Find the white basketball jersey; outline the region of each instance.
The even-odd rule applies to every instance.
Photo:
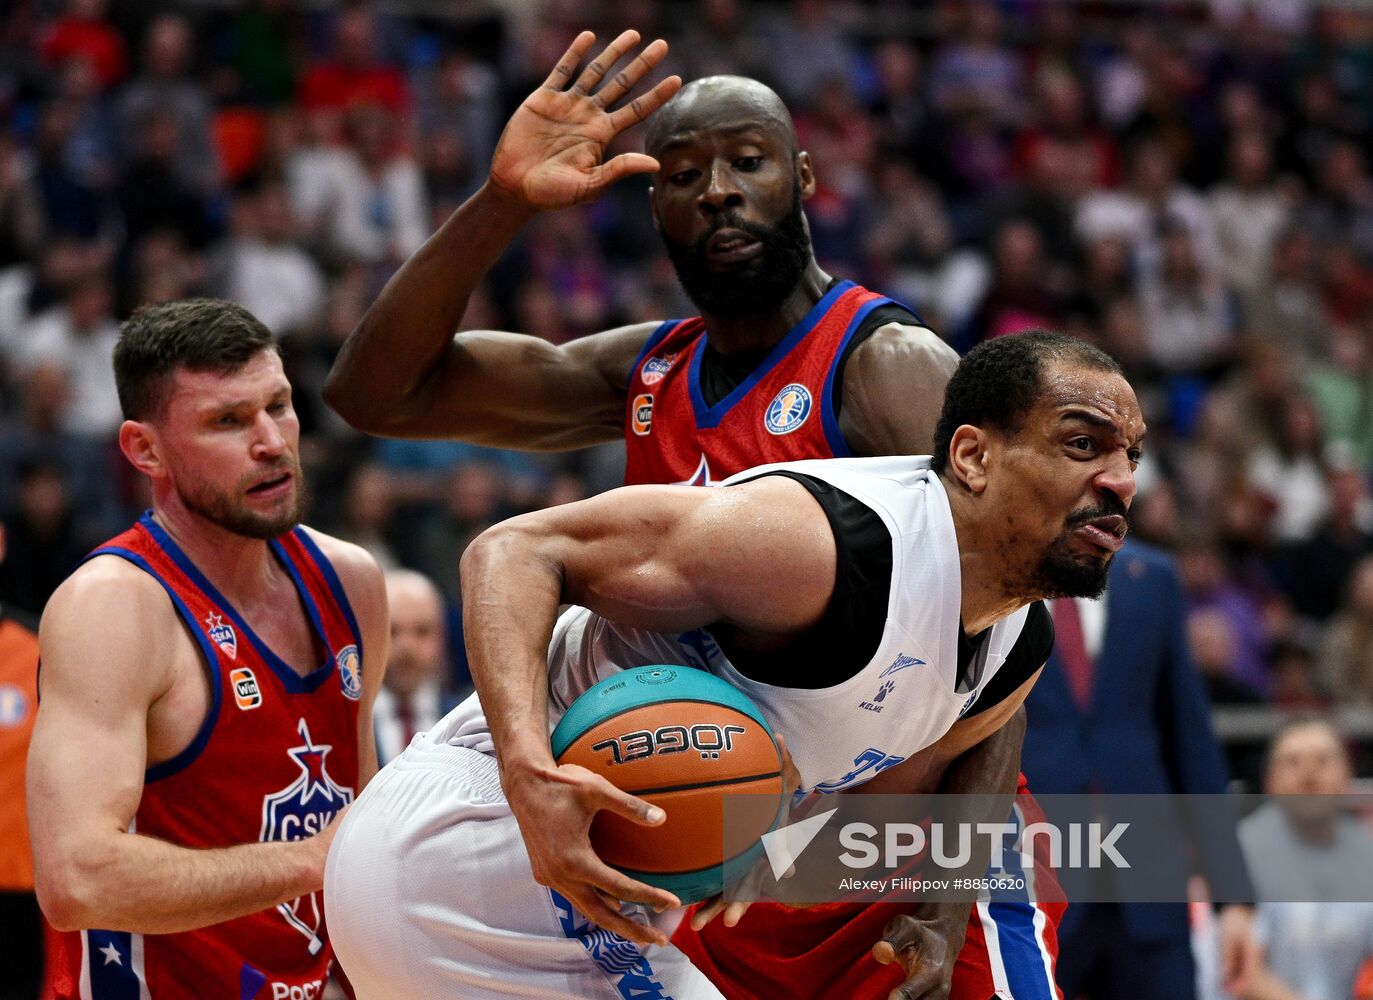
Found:
[[[959,685],[958,656],[961,597],[959,552],[947,496],[927,457],[874,458],[802,461],[759,467],[726,480],[725,486],[784,469],[829,483],[870,507],[881,517],[893,539],[892,576],[885,627],[876,653],[861,671],[837,685],[819,690],[775,687],[742,676],[706,630],[665,634],[618,625],[582,608],[570,608],[556,623],[549,651],[550,728],[582,692],[622,669],[648,664],[673,664],[708,670],[745,692],[757,703],[774,730],[783,734],[802,779],[801,790],[837,791],[863,782],[941,739],[995,675],[1018,638],[1028,614],[1028,605],[994,624]],[[490,753],[493,745],[475,694],[451,713],[434,731],[434,737]],[[777,585],[786,586],[784,569],[778,568]]]

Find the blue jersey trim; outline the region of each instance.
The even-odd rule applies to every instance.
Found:
[[[93,550],[83,562],[100,555],[112,555],[122,558],[143,570],[163,587],[197,644],[204,659],[211,684],[211,703],[205,719],[190,744],[173,757],[145,770],[145,784],[161,780],[186,768],[200,755],[208,741],[217,722],[222,700],[222,677],[217,653],[209,638],[181,597],[142,555],[121,547],[109,546]]]
[[[154,540],[197,587],[230,618],[272,671],[279,678],[288,694],[307,694],[318,688],[334,670],[334,660],[331,653],[324,664],[304,676],[299,674],[283,660],[254,632],[237,611],[190,560],[164,529],[154,520],[150,512],[144,514],[139,521],[150,533]],[[289,559],[284,559],[290,577],[307,609],[311,606],[310,598]],[[331,649],[327,639],[320,629],[317,633],[322,646],[327,650]],[[318,629],[318,624],[312,617],[311,624]]]
[[[700,370],[705,351],[703,345],[698,345],[691,360],[688,384],[698,429],[714,429],[735,405],[740,402],[814,327],[840,296],[856,286],[853,282],[845,280],[839,282],[824,295],[769,353],[762,363],[736,388],[712,407],[707,405],[700,388]]]
[[[569,901],[555,890],[549,889],[549,895],[562,931],[567,939],[579,941],[589,956],[624,1000],[673,1000],[637,944],[621,936],[592,923],[578,913]]]
[[[822,425],[833,457],[852,457],[852,451],[841,433],[834,405],[834,391],[836,379],[845,350],[863,322],[875,308],[890,304],[899,304],[885,298],[876,298],[862,306],[855,314],[842,337],[828,370],[822,391],[821,407]]]
[[[323,576],[336,603],[342,611],[357,646],[360,661],[364,650],[363,638],[350,602],[335,569],[314,540],[303,528],[297,527],[293,533],[300,542]]]
[[[1016,829],[1012,847],[1004,850],[999,867],[994,860],[988,871],[989,878],[1004,874],[1021,877],[1025,889],[993,889],[986,910],[996,926],[999,948],[1008,983],[1014,997],[1029,1000],[1057,1000],[1056,988],[1045,968],[1045,957],[1035,930],[1037,907],[1029,895],[1034,871],[1026,874],[1025,863],[1033,864],[1033,858],[1022,855],[1020,837],[1025,825],[1019,806],[1013,806],[1009,819]]]
[[[629,371],[628,385],[632,383],[635,375],[651,352],[658,347],[671,331],[683,321],[682,319],[669,319],[661,323],[651,334],[638,354]]]
[[[133,967],[132,934],[127,932],[93,929],[83,931],[92,1000],[139,1000],[141,989],[140,978]]]

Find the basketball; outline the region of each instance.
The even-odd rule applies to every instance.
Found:
[[[620,788],[664,809],[667,819],[659,827],[645,827],[605,810],[597,814],[590,829],[591,843],[602,861],[635,879],[673,892],[685,905],[709,897],[746,872],[763,851],[759,837],[776,825],[782,804],[783,784],[781,756],[768,723],[751,699],[719,678],[695,668],[662,665],[634,668],[597,683],[576,700],[554,730],[551,749],[559,764],[576,764],[600,774]],[[726,828],[725,795],[744,795],[731,806]]]

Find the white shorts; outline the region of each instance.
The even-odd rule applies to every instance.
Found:
[[[643,947],[590,923],[560,896],[534,881],[522,837],[500,786],[495,759],[479,751],[435,741],[423,734],[373,779],[340,824],[327,861],[324,895],[328,930],[338,959],[361,1000],[492,1000],[515,997],[543,1000],[723,1000],[722,996],[676,947]],[[642,906],[625,908],[644,923],[650,919]]]

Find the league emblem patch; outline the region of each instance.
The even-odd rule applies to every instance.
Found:
[[[652,386],[661,381],[671,369],[678,357],[677,353],[652,357],[645,362],[641,369],[641,379],[646,386]]]
[[[780,436],[792,433],[804,424],[812,410],[812,396],[806,387],[797,383],[792,383],[781,389],[768,406],[764,420],[765,426],[769,433]]]
[[[222,616],[212,612],[205,620],[208,635],[218,646],[225,655],[232,659],[236,658],[236,632],[232,626],[224,622]]]
[[[359,653],[357,645],[351,644],[339,651],[336,657],[336,662],[343,694],[351,700],[358,700],[361,695],[361,670]]]
[[[262,694],[255,676],[252,670],[248,668],[237,668],[230,672],[230,681],[234,691],[237,707],[242,710],[248,710],[258,708],[262,703]]]
[[[631,414],[631,427],[636,435],[645,436],[650,434],[654,399],[653,394],[639,394],[633,399]]]

